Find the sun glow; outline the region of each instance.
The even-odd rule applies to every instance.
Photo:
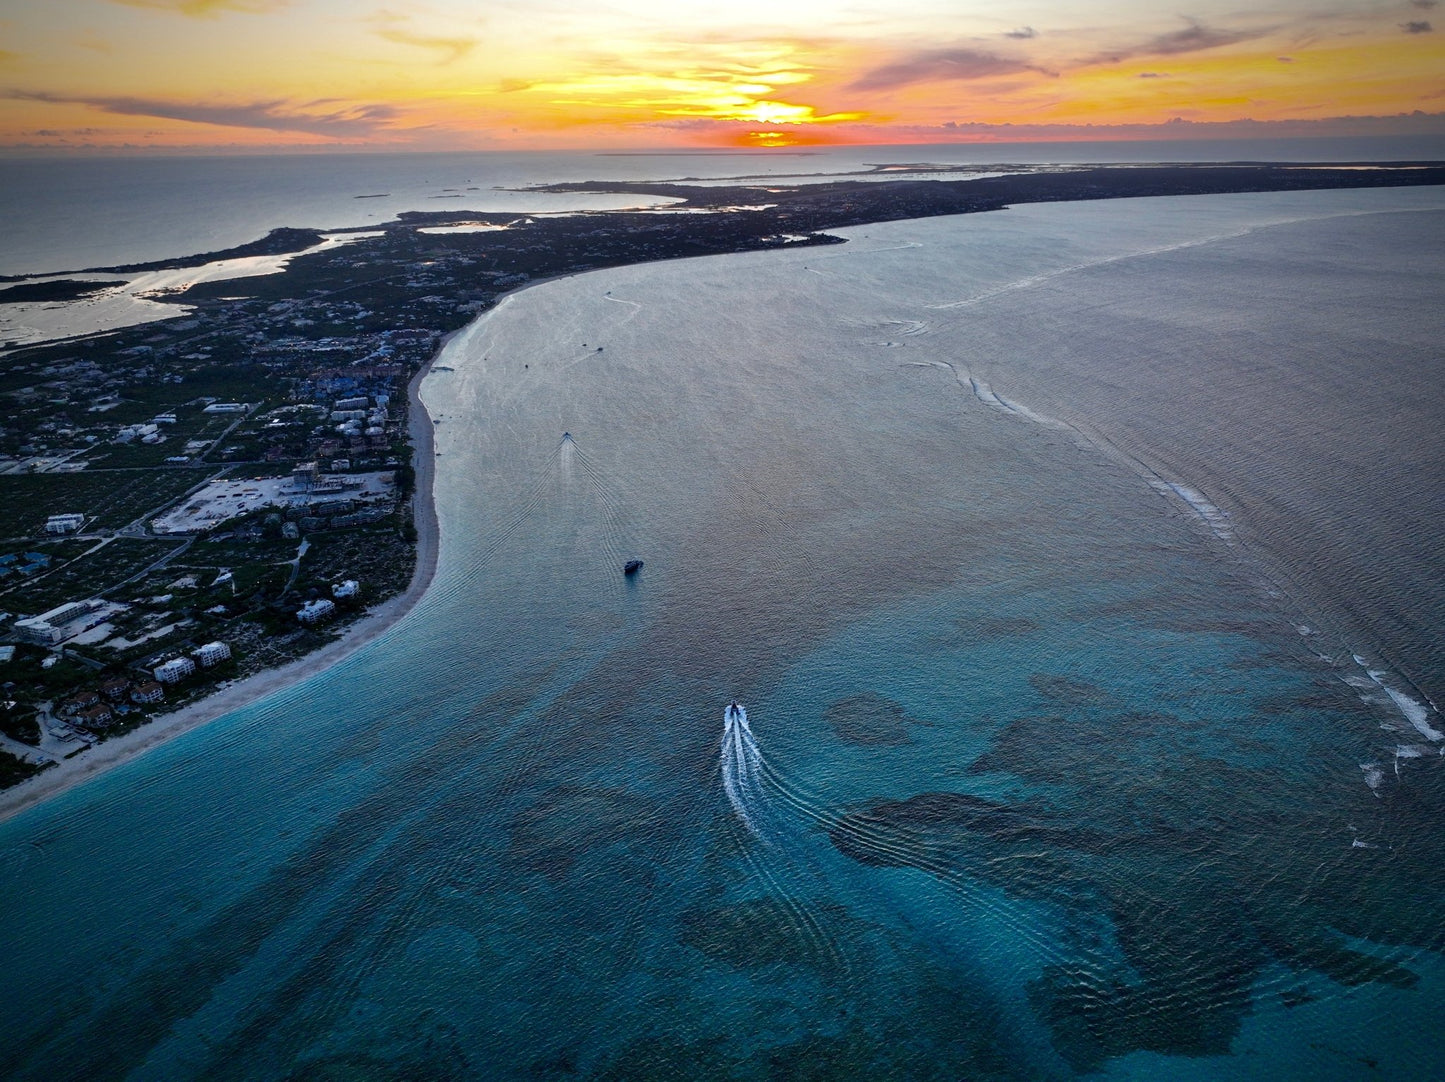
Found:
[[[0,146],[380,146],[424,149],[702,144],[780,146],[820,142],[920,142],[961,138],[1017,139],[1050,124],[1087,131],[1171,123],[1373,122],[1382,131],[1445,133],[1445,36],[1432,25],[1426,0],[1404,13],[1349,0],[1322,14],[1315,0],[1273,0],[1267,16],[1216,0],[1199,0],[1188,20],[1160,13],[1142,0],[1112,0],[1080,9],[1080,0],[1045,0],[1011,13],[927,0],[861,1],[843,11],[821,4],[748,3],[715,11],[651,0],[621,0],[605,7],[495,0],[483,17],[462,0],[397,0],[380,11],[338,17],[335,5],[259,0],[77,0],[77,5],[11,5],[0,55]]]

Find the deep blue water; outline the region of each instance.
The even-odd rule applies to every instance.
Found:
[[[9,1078],[1126,1078],[1435,1079],[1445,1068],[1433,1018],[1444,991],[1445,784],[1429,693],[1441,629],[1438,356],[1445,194],[1423,189],[1068,204],[850,230],[848,246],[638,266],[565,279],[513,296],[455,340],[423,392],[437,425],[441,567],[423,603],[383,638],[316,678],[210,725],[0,827],[0,910],[6,935],[0,1073]],[[746,704],[749,735],[725,732],[723,709],[734,697]]]

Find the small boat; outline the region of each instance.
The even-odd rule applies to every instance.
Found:
[[[626,562],[623,569],[624,575],[631,576],[641,570],[644,565],[643,561],[638,559],[634,559]]]

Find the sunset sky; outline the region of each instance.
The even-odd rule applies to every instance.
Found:
[[[740,146],[1259,134],[1362,134],[1445,130],[1445,9],[1440,0],[1264,0],[1254,5],[1198,0],[1177,9],[1142,0],[1033,0],[987,4],[952,0],[834,3],[782,0],[697,4],[656,0],[490,0],[393,0],[375,5],[336,0],[0,0],[0,147],[490,149],[679,146]]]

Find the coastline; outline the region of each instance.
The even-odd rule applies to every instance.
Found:
[[[0,824],[138,757],[172,739],[316,675],[374,640],[404,617],[424,595],[436,572],[439,534],[433,491],[435,457],[432,421],[419,395],[420,385],[458,331],[444,334],[436,351],[408,382],[408,426],[412,442],[414,476],[413,519],[417,532],[415,572],[406,590],[383,602],[343,630],[339,639],[286,665],[257,673],[176,711],[164,715],[130,733],[98,745],[0,793]]]

